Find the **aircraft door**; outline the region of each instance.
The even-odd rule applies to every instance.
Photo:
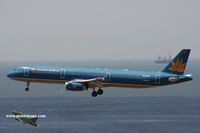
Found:
[[[160,74],[155,74],[155,84],[160,84]]]
[[[25,77],[29,76],[29,68],[24,68],[24,76],[27,76]]]
[[[60,71],[60,77],[61,79],[65,79],[65,70],[63,69],[61,70]]]
[[[107,72],[105,78],[106,81],[110,81],[111,73],[109,72]]]

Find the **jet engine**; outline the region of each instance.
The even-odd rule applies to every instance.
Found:
[[[87,90],[87,88],[83,83],[75,82],[66,82],[65,84],[66,90],[75,91],[82,91]]]

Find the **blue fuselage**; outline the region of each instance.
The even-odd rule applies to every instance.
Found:
[[[63,84],[69,81],[72,81],[78,79],[84,80],[91,79],[99,77],[103,77],[104,78],[103,87],[124,87],[139,88],[143,88],[159,86],[167,85],[177,83],[188,81],[192,79],[190,75],[179,75],[162,72],[150,72],[132,71],[114,70],[104,69],[100,69],[86,68],[66,67],[68,68],[60,67],[59,67],[37,66],[32,66],[28,67],[20,67],[15,70],[7,75],[10,78],[14,80],[22,81],[27,82],[32,82],[53,83],[59,83]]]

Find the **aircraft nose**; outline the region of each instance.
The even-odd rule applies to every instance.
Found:
[[[14,73],[12,72],[11,72],[7,74],[7,77],[10,78],[14,77]]]

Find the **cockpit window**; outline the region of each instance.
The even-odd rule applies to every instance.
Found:
[[[14,71],[23,71],[23,69],[19,67],[14,69],[12,70]]]

